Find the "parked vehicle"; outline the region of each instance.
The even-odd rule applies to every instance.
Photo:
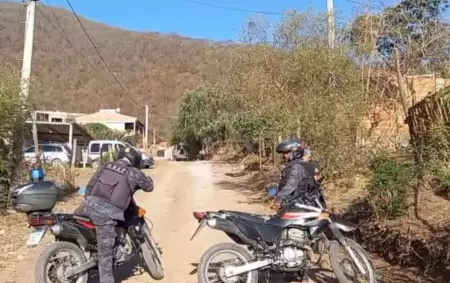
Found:
[[[57,200],[58,190],[53,182],[46,181],[42,182],[25,184],[15,189],[12,194],[12,205],[17,211],[26,213],[29,225],[33,228],[27,242],[27,247],[33,247],[39,244],[46,232],[50,232],[55,237],[55,241],[45,247],[37,262],[35,270],[35,282],[41,283],[48,282],[70,282],[85,283],[89,280],[89,270],[97,268],[97,246],[95,226],[89,218],[82,215],[52,212]],[[159,280],[163,278],[164,274],[161,262],[161,252],[157,246],[145,219],[145,209],[138,207],[133,200],[125,213],[125,222],[118,223],[116,245],[114,249],[114,267],[124,264],[136,255],[140,256],[148,272],[154,279]],[[61,253],[65,256],[58,258]]]
[[[326,209],[322,209],[318,197],[312,202],[318,205],[306,205],[296,201],[284,207],[271,217],[236,211],[223,210],[204,212],[193,212],[194,217],[199,221],[199,225],[191,240],[206,226],[226,233],[235,242],[216,244],[203,253],[198,266],[198,283],[223,282],[236,282],[257,283],[259,272],[264,271],[268,274],[275,272],[297,274],[313,263],[318,264],[321,260],[325,246],[328,250],[332,269],[340,283],[361,282],[373,283],[377,281],[374,268],[370,259],[362,247],[354,241],[344,236],[341,231],[348,232],[355,230],[356,226]],[[232,261],[213,263],[216,256],[227,253],[234,255],[241,262]],[[339,258],[339,252],[342,247],[348,256],[341,262]],[[213,278],[208,277],[216,270]],[[314,249],[319,252],[318,259]]]
[[[142,163],[141,168],[149,168],[153,166],[154,166],[154,160],[153,156],[145,152],[143,152],[142,155]]]
[[[183,145],[176,145],[173,150],[172,153],[172,159],[176,161],[185,161],[189,158],[188,157],[187,153]]]
[[[65,144],[53,143],[49,143],[47,144],[38,144],[38,148],[41,153],[41,162],[55,166],[71,163],[73,151]],[[32,161],[36,159],[35,150],[35,146],[30,146],[24,149],[24,161]]]
[[[94,140],[89,142],[88,149],[88,162],[93,168],[97,168],[100,163],[100,158],[101,152],[103,153],[108,152],[109,147],[116,148],[114,149],[119,150],[127,146],[135,148],[134,146],[126,142],[114,140]],[[148,168],[154,165],[154,160],[152,156],[146,153],[142,153],[142,161],[141,168]]]

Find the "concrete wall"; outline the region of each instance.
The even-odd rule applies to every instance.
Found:
[[[126,131],[125,130],[125,123],[121,122],[104,122],[106,123],[102,123],[104,124],[110,128],[114,130]]]

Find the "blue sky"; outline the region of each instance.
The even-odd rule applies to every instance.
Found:
[[[220,41],[233,40],[238,40],[242,25],[249,16],[256,15],[253,13],[231,10],[194,3],[189,1],[199,2],[238,9],[264,11],[272,13],[280,13],[287,9],[293,9],[304,11],[309,8],[319,12],[326,12],[326,0],[149,0],[145,1],[141,0],[116,1],[96,0],[71,0],[72,5],[79,15],[89,19],[130,30],[141,31],[157,31],[163,33],[175,33],[185,36],[197,38],[203,38]],[[367,0],[335,0],[335,11],[344,17],[351,17],[355,8],[364,10]],[[40,0],[42,4],[60,7],[69,9],[65,0]],[[271,22],[275,22],[281,17],[277,15],[267,15]],[[384,4],[392,4],[396,0],[383,0]],[[381,2],[377,0],[372,2]]]

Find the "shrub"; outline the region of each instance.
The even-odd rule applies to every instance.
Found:
[[[379,219],[385,218],[392,219],[399,217],[405,214],[409,206],[408,198],[410,192],[409,190],[415,171],[413,166],[401,163],[386,155],[379,155],[373,161],[371,167],[373,173],[372,178],[368,186],[369,197],[371,206],[376,217]]]

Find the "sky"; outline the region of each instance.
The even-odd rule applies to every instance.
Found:
[[[275,22],[281,18],[279,14],[288,9],[294,9],[302,12],[309,8],[317,12],[326,12],[326,0],[146,0],[111,1],[101,0],[70,0],[76,12],[87,19],[130,30],[146,32],[151,31],[157,31],[165,34],[176,33],[183,36],[221,41],[238,40],[243,23],[251,16],[258,15],[250,12],[233,10],[234,9],[260,11],[267,12],[266,16],[271,22]],[[334,0],[335,11],[342,17],[351,17],[356,9],[367,9],[368,0]],[[40,0],[42,4],[70,9],[65,0]],[[396,0],[377,0],[376,3],[383,1],[385,6],[391,4]],[[215,6],[220,6],[229,8],[220,8]]]

